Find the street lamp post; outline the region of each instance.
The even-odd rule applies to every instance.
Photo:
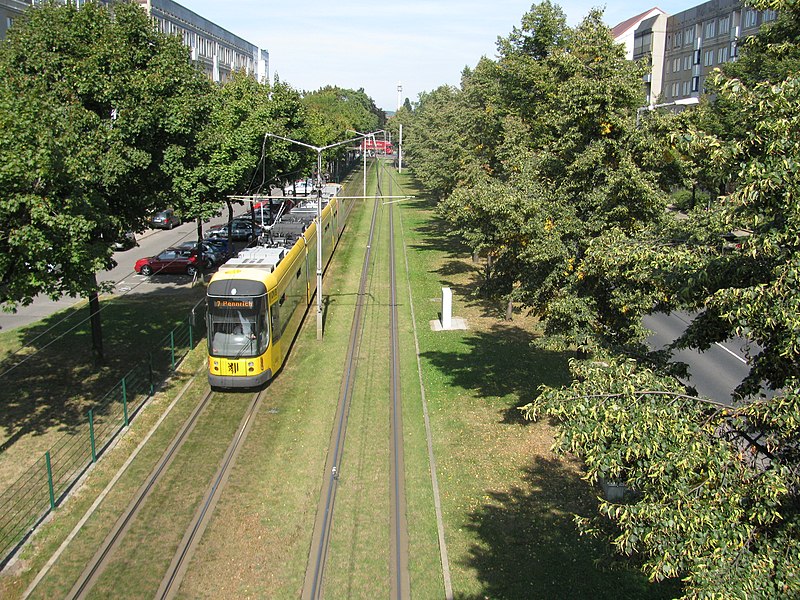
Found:
[[[685,106],[698,104],[700,101],[698,97],[689,97],[687,98],[680,99],[670,102],[644,106],[637,108],[636,119],[636,126],[639,126],[641,114],[646,111],[651,111],[660,108],[671,106]]]
[[[321,147],[316,146],[297,140],[274,134],[268,132],[265,135],[265,141],[267,137],[279,139],[317,151],[317,176],[316,180],[317,202],[317,222],[316,226],[317,234],[317,268],[316,272],[317,282],[317,339],[321,340],[323,336],[322,286],[322,226],[321,222],[322,202],[322,189],[321,156],[323,151],[332,148],[355,141],[357,138],[350,139]]]
[[[366,195],[366,143],[365,142],[362,149],[363,167],[362,166],[363,177],[362,192],[365,197]],[[353,129],[347,131],[350,132],[355,133],[359,135],[361,140],[363,141],[370,137],[373,139],[373,147],[377,146],[374,142],[375,140],[375,135],[378,133],[384,132],[384,130],[378,130],[374,132],[368,133],[363,133]]]

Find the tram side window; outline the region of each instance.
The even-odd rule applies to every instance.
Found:
[[[279,339],[282,333],[282,330],[280,326],[280,315],[281,309],[277,303],[271,306],[271,320],[273,335],[273,341]]]
[[[290,277],[282,299],[280,310],[280,334],[282,335],[288,326],[298,308],[304,308],[307,301],[307,288],[306,281],[301,272],[301,277]]]

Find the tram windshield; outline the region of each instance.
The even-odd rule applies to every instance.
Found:
[[[263,298],[257,298],[237,299],[233,301],[217,298],[209,298],[209,351],[211,355],[230,358],[254,357],[263,353],[266,349],[269,337],[268,322],[265,317],[265,303]]]

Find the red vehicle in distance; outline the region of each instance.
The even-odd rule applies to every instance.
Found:
[[[393,155],[393,146],[391,142],[384,140],[377,140],[366,138],[364,138],[361,143],[361,150],[370,153],[380,155]]]

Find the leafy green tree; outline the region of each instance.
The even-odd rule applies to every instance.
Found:
[[[363,89],[355,90],[344,89],[332,86],[326,86],[314,92],[306,93],[303,97],[303,103],[307,106],[312,119],[316,117],[311,133],[312,144],[322,147],[339,141],[353,135],[351,130],[366,132],[382,129],[385,122],[385,113],[376,107],[373,100],[367,95]]]
[[[794,598],[800,596],[800,553],[797,542],[800,526],[800,453],[796,447],[800,428],[798,281],[800,225],[797,208],[800,155],[800,83],[796,73],[776,71],[771,63],[761,77],[751,72],[746,81],[718,76],[714,84],[718,96],[708,110],[718,106],[749,124],[721,136],[697,126],[711,122],[702,118],[671,137],[677,148],[700,163],[713,162],[720,173],[730,171],[733,188],[704,210],[691,211],[684,220],[663,221],[666,228],[619,234],[591,247],[584,263],[588,271],[609,273],[637,299],[648,296],[635,290],[647,286],[654,304],[631,304],[631,314],[657,309],[685,309],[698,315],[675,346],[703,349],[738,334],[754,342],[750,374],[740,386],[735,405],[726,408],[688,395],[669,371],[649,369],[644,362],[598,354],[593,362],[574,362],[574,385],[560,390],[545,389],[525,410],[529,417],[547,414],[561,421],[559,447],[585,459],[588,480],[623,481],[630,491],[624,502],[602,502],[599,518],[580,520],[583,530],[608,537],[624,553],[639,557],[651,578],[681,577],[687,598]],[[720,235],[728,230],[743,232],[736,245],[725,242]],[[795,44],[795,40],[772,38],[766,48]],[[780,8],[784,3],[754,2],[756,8]],[[786,76],[779,80],[763,79],[777,72]]]
[[[384,129],[386,118],[384,111],[380,110],[362,88],[358,90],[345,89],[332,86],[326,86],[316,91],[305,94],[302,100],[309,112],[309,130],[311,142],[314,146],[322,147],[337,143],[354,137],[356,132],[366,133]],[[347,144],[328,149],[324,154],[325,162],[330,163],[344,160],[350,149]]]
[[[457,225],[458,231],[467,241],[482,237],[475,232],[494,231],[496,259],[505,254],[509,260],[497,260],[494,267],[496,290],[518,300],[546,319],[547,341],[553,346],[589,348],[627,343],[639,330],[619,328],[627,310],[625,301],[603,273],[591,272],[583,263],[592,244],[613,231],[632,232],[662,218],[665,205],[663,162],[654,141],[635,126],[636,109],[643,103],[641,79],[645,66],[627,61],[601,20],[602,13],[593,10],[576,29],[566,29],[560,10],[545,2],[523,18],[524,30],[517,30],[507,39],[500,39],[501,58],[493,69],[484,68],[485,79],[495,78],[496,86],[480,85],[486,108],[500,116],[483,129],[502,141],[486,153],[491,159],[478,161],[486,174],[507,185],[512,191],[497,195],[495,186],[461,168],[461,187],[442,204],[443,214]],[[464,218],[479,197],[482,206],[516,197],[507,207],[496,210],[497,220],[482,222],[487,213],[478,210],[472,220]],[[507,228],[508,214],[521,211],[520,228]],[[458,131],[468,139],[475,137],[474,127]],[[517,70],[521,80],[512,79]]]
[[[190,65],[187,51],[179,41],[157,33],[144,12],[134,4],[115,4],[111,9],[89,2],[83,6],[46,4],[26,11],[9,32],[8,38],[0,47],[0,203],[0,301],[7,310],[29,302],[40,292],[56,298],[64,294],[90,297],[95,354],[102,358],[97,296],[100,289],[94,273],[113,265],[111,244],[123,231],[143,229],[148,213],[168,205],[181,206],[173,181],[176,174],[182,172],[204,118],[205,102],[209,92],[209,82]]]
[[[199,217],[218,211],[220,204],[226,204],[229,218],[233,215],[232,202],[242,202],[231,197],[270,193],[270,187],[281,182],[283,178],[308,168],[313,163],[307,153],[285,141],[268,139],[265,134],[272,133],[294,139],[308,139],[307,113],[298,92],[285,83],[277,81],[272,86],[260,83],[243,73],[237,73],[218,89],[208,115],[207,123],[201,133],[196,150],[196,165],[181,178],[187,197],[191,198]],[[198,236],[202,236],[201,225],[198,219]]]

